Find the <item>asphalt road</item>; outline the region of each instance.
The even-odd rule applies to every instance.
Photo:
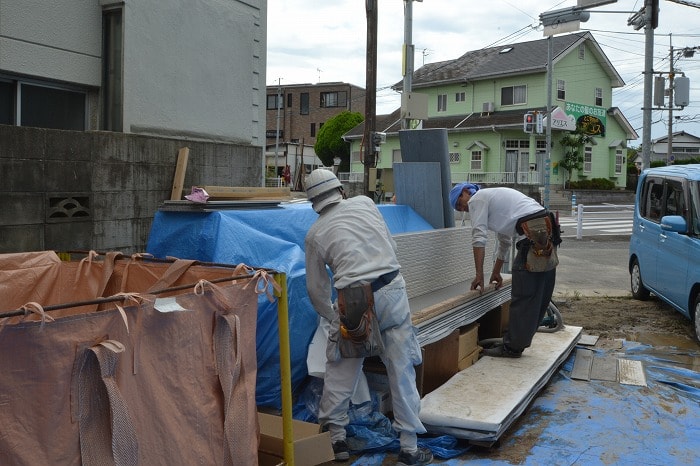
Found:
[[[627,266],[628,258],[629,236],[608,236],[600,235],[577,240],[573,238],[565,238],[558,250],[559,263],[554,297],[600,296],[630,296],[630,277]]]

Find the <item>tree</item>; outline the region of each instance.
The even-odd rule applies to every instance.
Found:
[[[573,170],[582,170],[583,166],[584,158],[582,150],[581,150],[584,145],[590,143],[593,138],[589,135],[585,134],[577,129],[577,130],[566,134],[561,138],[559,142],[564,149],[564,154],[560,163],[561,167],[567,170],[567,185],[570,181],[573,174]]]
[[[323,163],[327,166],[333,165],[334,158],[339,157],[341,161],[339,167],[339,171],[350,172],[350,143],[343,140],[342,137],[348,131],[364,121],[364,117],[358,112],[343,111],[325,122],[318,132],[314,149],[317,155]]]

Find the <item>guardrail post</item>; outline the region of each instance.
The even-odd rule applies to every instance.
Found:
[[[580,203],[577,207],[577,233],[576,237],[579,241],[580,240],[582,239],[582,223],[583,219],[584,205]]]

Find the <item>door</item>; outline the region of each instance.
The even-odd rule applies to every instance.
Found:
[[[512,184],[516,182],[515,176],[517,172],[518,156],[519,150],[506,150],[506,164],[505,168],[506,172],[506,178],[505,183]]]
[[[530,169],[529,162],[529,151],[520,151],[518,155],[517,184],[529,184]]]
[[[688,235],[659,229],[659,244],[657,260],[657,279],[660,291],[667,299],[683,309],[687,306],[688,292],[686,288],[686,280],[689,264],[690,242],[693,241]],[[665,190],[663,215],[680,215],[687,219],[687,201],[682,180],[665,180]]]
[[[643,184],[638,207],[639,217],[635,217],[634,233],[631,239],[632,245],[636,251],[639,263],[642,281],[647,288],[653,291],[657,291],[656,273],[658,244],[661,232],[660,223],[663,195],[663,179],[654,177],[647,177]]]

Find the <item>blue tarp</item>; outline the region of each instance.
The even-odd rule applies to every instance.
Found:
[[[295,391],[307,376],[306,358],[308,346],[316,329],[318,317],[311,304],[306,290],[304,246],[305,235],[317,216],[309,203],[283,204],[276,208],[223,210],[211,212],[182,212],[162,211],[156,212],[146,251],[158,258],[170,257],[228,264],[244,264],[258,268],[266,268],[285,273],[287,278],[292,379],[292,387]],[[256,399],[258,405],[281,409],[277,306],[261,296],[258,304],[257,343],[258,375]],[[379,205],[379,209],[385,219],[392,234],[429,230],[433,227],[408,206],[398,205]]]
[[[700,425],[700,375],[697,371],[700,351],[667,347],[656,347],[627,341],[621,350],[595,349],[596,356],[638,360],[642,362],[647,383],[644,387],[597,380],[583,381],[570,379],[575,357],[575,350],[515,425],[501,437],[499,446],[491,450],[467,448],[460,452],[461,443],[454,444],[449,436],[419,439],[419,444],[431,449],[436,457],[445,459],[444,465],[471,465],[507,466],[513,464],[538,466],[543,465],[617,465],[632,466],[699,465]],[[382,450],[363,454],[350,464],[354,466],[384,465],[388,456],[397,454],[398,445],[388,442]]]

